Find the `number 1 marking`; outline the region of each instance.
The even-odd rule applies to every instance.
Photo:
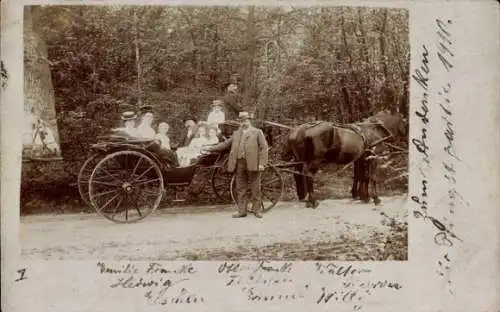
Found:
[[[17,270],[18,275],[19,273],[19,278],[15,280],[15,282],[19,282],[19,281],[27,279],[26,275],[25,277],[26,269],[27,268],[22,268],[24,269]]]

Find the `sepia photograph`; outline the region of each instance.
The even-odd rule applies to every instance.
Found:
[[[34,5],[24,7],[24,108],[20,208],[20,244],[22,258],[29,260],[167,260],[408,261],[409,107],[410,63],[409,11],[403,8],[338,6],[324,7],[220,6]]]

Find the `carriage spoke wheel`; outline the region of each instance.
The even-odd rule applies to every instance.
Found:
[[[267,166],[261,175],[261,195],[262,201],[261,212],[267,212],[277,205],[281,199],[283,191],[284,186],[281,174],[277,168],[273,166]],[[231,196],[234,202],[238,203],[236,191],[236,176],[233,176],[230,184]],[[250,199],[248,203],[251,203]]]
[[[164,184],[161,171],[156,162],[143,153],[132,151],[120,151],[108,155],[98,162],[89,179],[89,196],[91,204],[98,213],[110,220],[117,223],[131,223],[139,221],[143,219],[153,212],[160,205],[164,190]]]
[[[86,205],[91,206],[89,195],[89,180],[93,170],[97,164],[103,157],[103,155],[99,153],[95,153],[90,156],[83,164],[79,172],[77,181],[79,194]]]
[[[217,197],[224,202],[227,203],[231,202],[232,199],[230,185],[233,174],[228,172],[227,171],[227,158],[220,167],[219,165],[213,169],[211,179],[212,188]]]

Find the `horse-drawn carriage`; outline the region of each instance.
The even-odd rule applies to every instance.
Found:
[[[130,223],[139,221],[145,218],[158,208],[169,189],[173,189],[176,193],[181,189],[189,187],[197,173],[202,168],[210,170],[210,181],[211,187],[218,198],[226,202],[234,201],[235,180],[233,175],[226,171],[227,153],[209,153],[201,155],[194,164],[184,167],[173,166],[173,162],[155,152],[153,146],[154,140],[137,139],[121,136],[106,136],[100,138],[98,142],[92,145],[92,153],[81,167],[78,178],[78,186],[80,194],[85,203],[91,206],[100,214],[111,221],[119,223]],[[270,164],[265,169],[262,175],[262,211],[266,212],[273,208],[280,200],[283,190],[283,181],[279,170]],[[175,202],[181,200],[173,200],[169,203]]]
[[[235,177],[226,171],[228,153],[210,153],[202,155],[195,164],[185,167],[175,166],[168,160],[154,152],[151,148],[154,140],[134,140],[122,137],[105,137],[92,146],[93,153],[82,166],[78,179],[78,187],[83,200],[106,218],[118,223],[129,223],[142,220],[156,210],[168,190],[189,187],[199,168],[211,169],[211,186],[216,196],[227,202],[235,200]],[[283,191],[283,182],[282,173],[290,173],[294,176],[298,199],[305,201],[307,206],[315,208],[318,204],[314,194],[313,181],[320,162],[328,162],[344,165],[343,170],[350,165],[354,165],[354,177],[352,191],[353,197],[361,196],[368,200],[368,183],[374,182],[374,201],[377,202],[376,183],[362,171],[366,171],[366,161],[374,153],[373,148],[393,137],[407,136],[407,121],[400,115],[382,113],[356,124],[348,125],[326,122],[307,123],[296,127],[281,126],[289,130],[282,153],[291,156],[292,160],[267,165],[261,177],[262,200],[262,211],[266,212],[273,208],[281,199]],[[277,123],[260,121],[267,140],[272,142],[272,135],[264,129],[281,125]],[[226,137],[237,128],[237,123],[229,121],[221,127]],[[374,162],[370,161],[370,169]]]

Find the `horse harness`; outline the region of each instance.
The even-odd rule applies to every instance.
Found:
[[[356,134],[362,138],[363,144],[366,148],[368,145],[368,140],[366,136],[360,127],[356,124],[349,124],[333,123],[334,127],[343,128],[351,130],[356,133]]]

